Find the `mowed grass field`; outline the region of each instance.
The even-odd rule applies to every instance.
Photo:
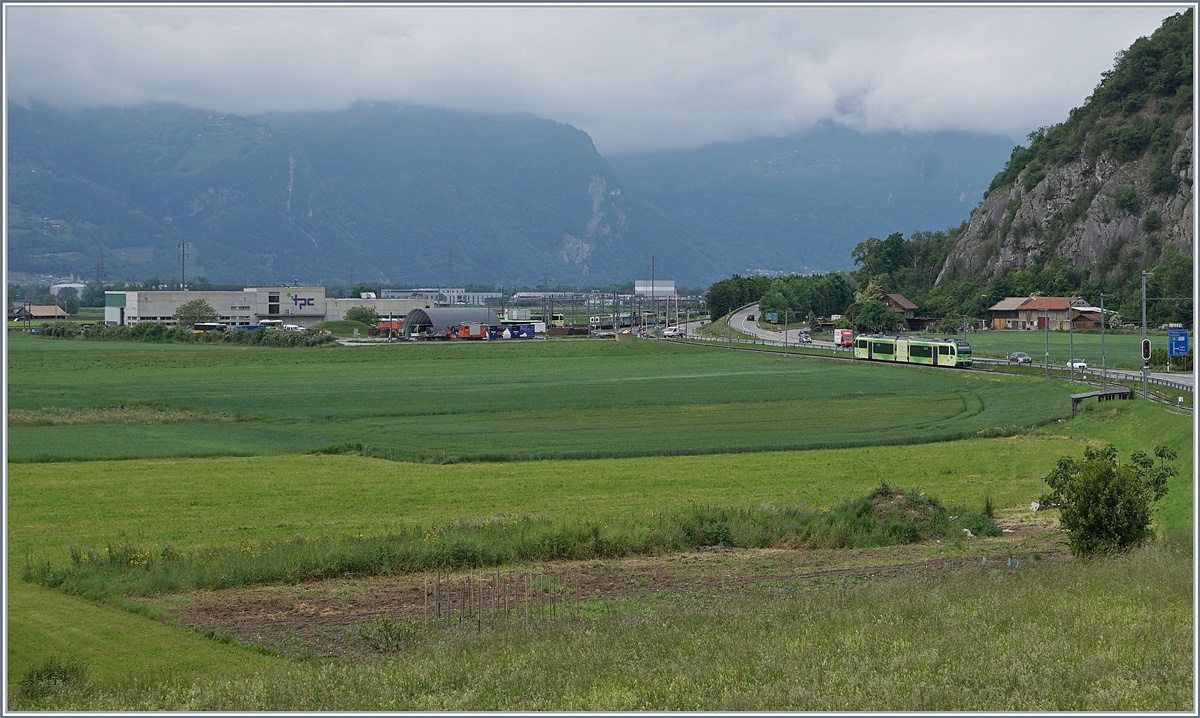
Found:
[[[1069,415],[1069,387],[1032,379],[998,379],[949,371],[836,363],[791,357],[763,356],[657,342],[624,343],[593,341],[295,349],[229,347],[209,352],[167,345],[151,350],[99,345],[81,352],[90,343],[20,337],[10,342],[9,408],[150,406],[237,414],[242,422],[10,427],[9,462],[295,453],[340,444],[363,444],[375,455],[418,461],[535,459],[737,452],[925,442],[968,437],[980,431],[1039,425]]]
[[[1071,345],[1073,340],[1074,348],[1073,355],[1076,359],[1083,359],[1089,367],[1100,368],[1103,355],[1107,357],[1108,368],[1140,369],[1142,365],[1141,356],[1141,334],[1133,332],[1105,332],[1102,355],[1100,331],[1075,331],[1073,339],[1070,332],[1050,331],[1049,336],[1050,365],[1063,366],[1072,357]],[[1044,360],[1046,349],[1046,332],[1001,330],[967,334],[974,354],[985,357],[1004,358],[1013,352],[1022,351],[1030,355],[1036,363]],[[1152,332],[1148,334],[1154,348],[1167,348],[1167,335],[1163,332]]]
[[[9,353],[10,408],[153,406],[239,414],[243,421],[12,427],[8,447],[27,441],[27,458],[49,458],[37,444],[48,436],[89,461],[18,461],[8,466],[8,674],[10,707],[76,709],[375,709],[903,709],[1184,710],[1191,706],[1191,553],[1181,543],[1156,547],[1124,560],[1027,566],[1024,572],[960,574],[857,584],[767,586],[721,601],[655,595],[602,608],[595,621],[478,635],[430,635],[394,661],[296,661],[205,638],[196,632],[21,581],[25,557],[67,564],[66,543],[174,545],[183,551],[284,539],[386,534],[402,524],[424,526],[513,514],[616,523],[692,505],[838,504],[885,482],[938,495],[949,506],[979,507],[988,495],[1001,507],[1028,506],[1058,456],[1079,456],[1087,441],[1112,441],[1123,455],[1164,441],[1180,450],[1179,474],[1157,516],[1162,531],[1191,533],[1191,420],[1136,401],[1092,406],[1067,423],[1069,389],[1054,383],[889,367],[848,365],[636,342],[264,350],[110,345],[87,353],[88,343],[33,340]],[[36,700],[13,693],[26,672],[54,654],[86,662],[90,684]],[[441,465],[299,452],[339,441],[358,441],[401,450],[419,438],[429,445],[408,455],[425,461],[483,441],[488,449],[458,454],[474,461]],[[596,437],[614,445],[643,438],[642,457],[611,449],[607,458],[521,461],[522,456],[578,453]],[[228,451],[226,428],[280,438],[290,422],[302,439],[260,446],[249,433],[241,451]],[[838,429],[853,432],[851,447],[767,452],[780,437],[802,437],[792,445],[832,445]],[[202,431],[211,431],[212,457],[190,458],[171,441],[192,447]],[[463,384],[504,389],[517,408],[486,392],[459,390]],[[1043,429],[989,439],[994,429],[1036,425]],[[105,446],[120,442],[129,460],[103,460]],[[128,428],[182,433],[127,435]],[[155,440],[168,444],[166,458],[156,458]]]

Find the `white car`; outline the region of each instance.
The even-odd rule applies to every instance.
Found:
[[[675,326],[670,326],[663,329],[662,334],[665,337],[674,337],[680,335],[680,328]]]
[[[1076,359],[1074,360],[1070,360],[1065,364],[1065,368],[1069,370],[1083,370],[1088,368],[1086,362],[1080,359]]]

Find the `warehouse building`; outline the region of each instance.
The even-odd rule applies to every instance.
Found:
[[[502,323],[492,310],[484,308],[452,307],[454,308],[415,308],[406,316],[403,329],[405,339],[411,339],[416,335],[440,335],[462,324],[486,324],[491,328],[499,331],[502,327]]]
[[[425,300],[338,299],[326,298],[324,286],[287,286],[283,287],[252,287],[237,291],[106,291],[105,323],[111,326],[130,325],[145,322],[156,322],[171,326],[175,324],[175,312],[184,304],[202,299],[217,312],[220,322],[230,327],[259,325],[263,320],[274,320],[306,328],[322,322],[342,319],[349,308],[356,306],[371,306],[382,316],[402,317],[413,308],[428,305]]]

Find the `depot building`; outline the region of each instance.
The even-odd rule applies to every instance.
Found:
[[[198,300],[203,300],[217,312],[220,322],[231,328],[259,325],[263,320],[273,320],[306,328],[325,321],[342,320],[349,309],[356,307],[371,307],[382,317],[403,318],[411,309],[431,307],[432,303],[425,298],[381,299],[372,297],[356,298],[326,298],[324,286],[287,286],[283,287],[251,287],[238,291],[106,291],[105,322],[108,326],[131,325],[143,322],[155,322],[173,326],[175,322],[174,315],[180,306]]]

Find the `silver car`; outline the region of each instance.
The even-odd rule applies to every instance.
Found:
[[[1011,364],[1015,363],[1019,365],[1024,364],[1032,365],[1032,360],[1031,356],[1024,352],[1013,352],[1009,357],[1008,362]]]

